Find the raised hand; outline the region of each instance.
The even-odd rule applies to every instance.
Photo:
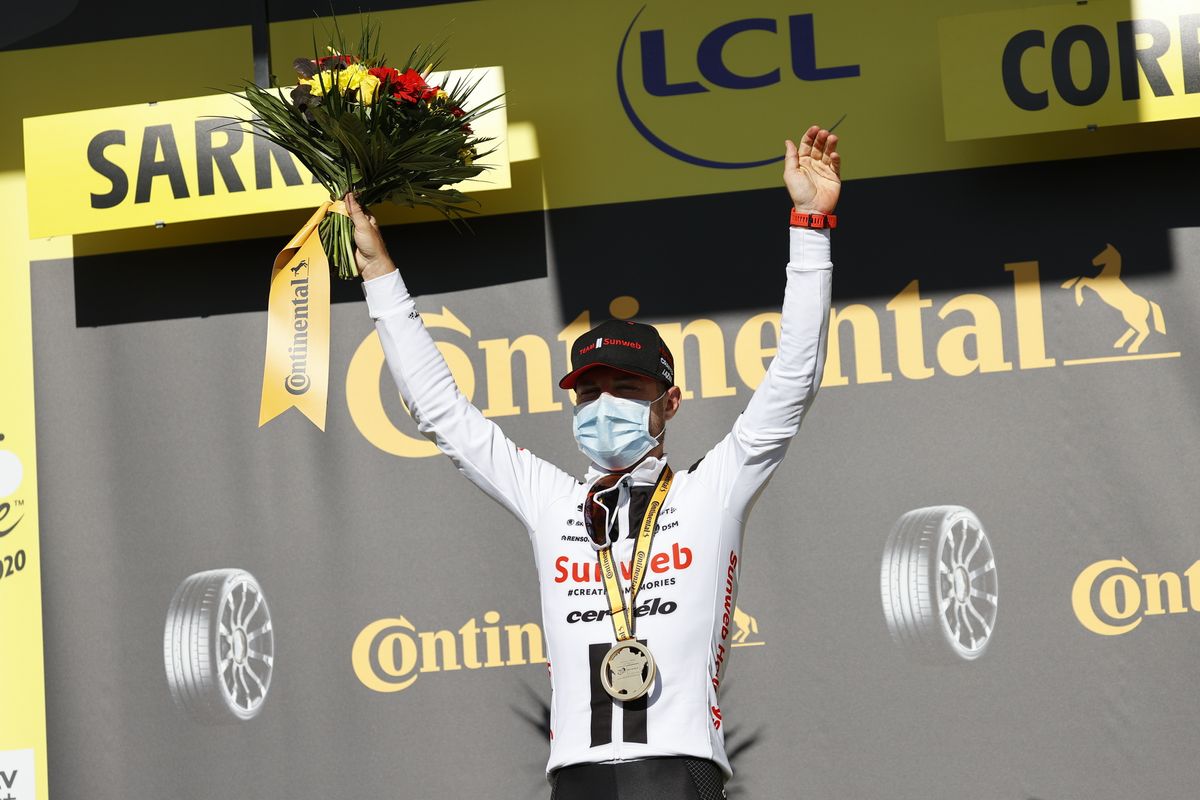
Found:
[[[355,259],[359,273],[365,281],[388,273],[396,269],[388,253],[375,217],[366,212],[353,193],[347,193],[344,198],[345,204],[354,228]]]
[[[784,179],[796,210],[809,213],[833,213],[840,195],[840,156],[837,152],[838,137],[814,124],[806,131],[798,147],[790,139],[785,142]]]

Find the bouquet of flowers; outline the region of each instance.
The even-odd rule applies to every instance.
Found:
[[[246,86],[245,98],[256,117],[247,121],[254,131],[293,153],[329,192],[334,208],[320,220],[318,231],[325,254],[341,279],[356,278],[351,221],[338,203],[351,190],[365,207],[386,200],[409,206],[428,205],[453,220],[473,211],[470,198],[451,185],[479,175],[485,167],[476,163],[488,139],[473,136],[472,121],[498,107],[499,96],[476,104],[469,112],[462,108],[480,80],[460,79],[445,88],[430,84],[431,74],[438,69],[445,49],[440,45],[416,46],[401,68],[389,66],[378,48],[378,27],[364,23],[357,46],[349,53],[335,20],[336,46],[328,46],[328,55],[294,60],[298,83],[285,97],[285,89]]]
[[[348,48],[335,21],[336,41],[324,56],[296,59],[297,85],[291,90],[246,86],[245,99],[255,118],[237,121],[294,154],[330,194],[275,259],[268,300],[267,337],[259,427],[293,406],[324,431],[327,407],[331,272],[346,280],[357,276],[352,223],[341,199],[351,190],[364,206],[384,201],[432,207],[453,221],[473,211],[470,198],[452,185],[480,174],[485,167],[476,161],[489,153],[479,151],[490,139],[473,135],[472,122],[498,107],[499,96],[481,101],[471,95],[483,79],[462,78],[443,88],[430,82],[443,57],[442,45],[416,47],[401,67],[389,66],[378,48],[378,28],[366,23],[354,48]]]

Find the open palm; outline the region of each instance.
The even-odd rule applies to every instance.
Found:
[[[815,125],[807,130],[798,146],[789,139],[785,143],[784,180],[796,209],[803,212],[833,213],[840,194],[840,155],[837,150],[838,137]]]

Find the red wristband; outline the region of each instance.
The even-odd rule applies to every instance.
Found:
[[[790,225],[793,227],[800,227],[817,229],[826,228],[832,229],[837,227],[837,216],[832,214],[808,213],[800,212],[793,208],[790,214]]]

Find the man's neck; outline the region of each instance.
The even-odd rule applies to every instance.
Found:
[[[611,473],[616,474],[623,474],[632,472],[636,470],[648,459],[663,459],[665,452],[664,444],[660,444],[640,459],[633,465],[622,470],[612,470]]]
[[[588,480],[596,480],[605,475],[620,476],[630,475],[638,485],[645,483],[653,484],[658,475],[667,456],[662,449],[656,449],[656,451],[649,453],[632,466],[622,470],[607,470],[593,463],[589,469]],[[654,463],[656,458],[659,463]]]

